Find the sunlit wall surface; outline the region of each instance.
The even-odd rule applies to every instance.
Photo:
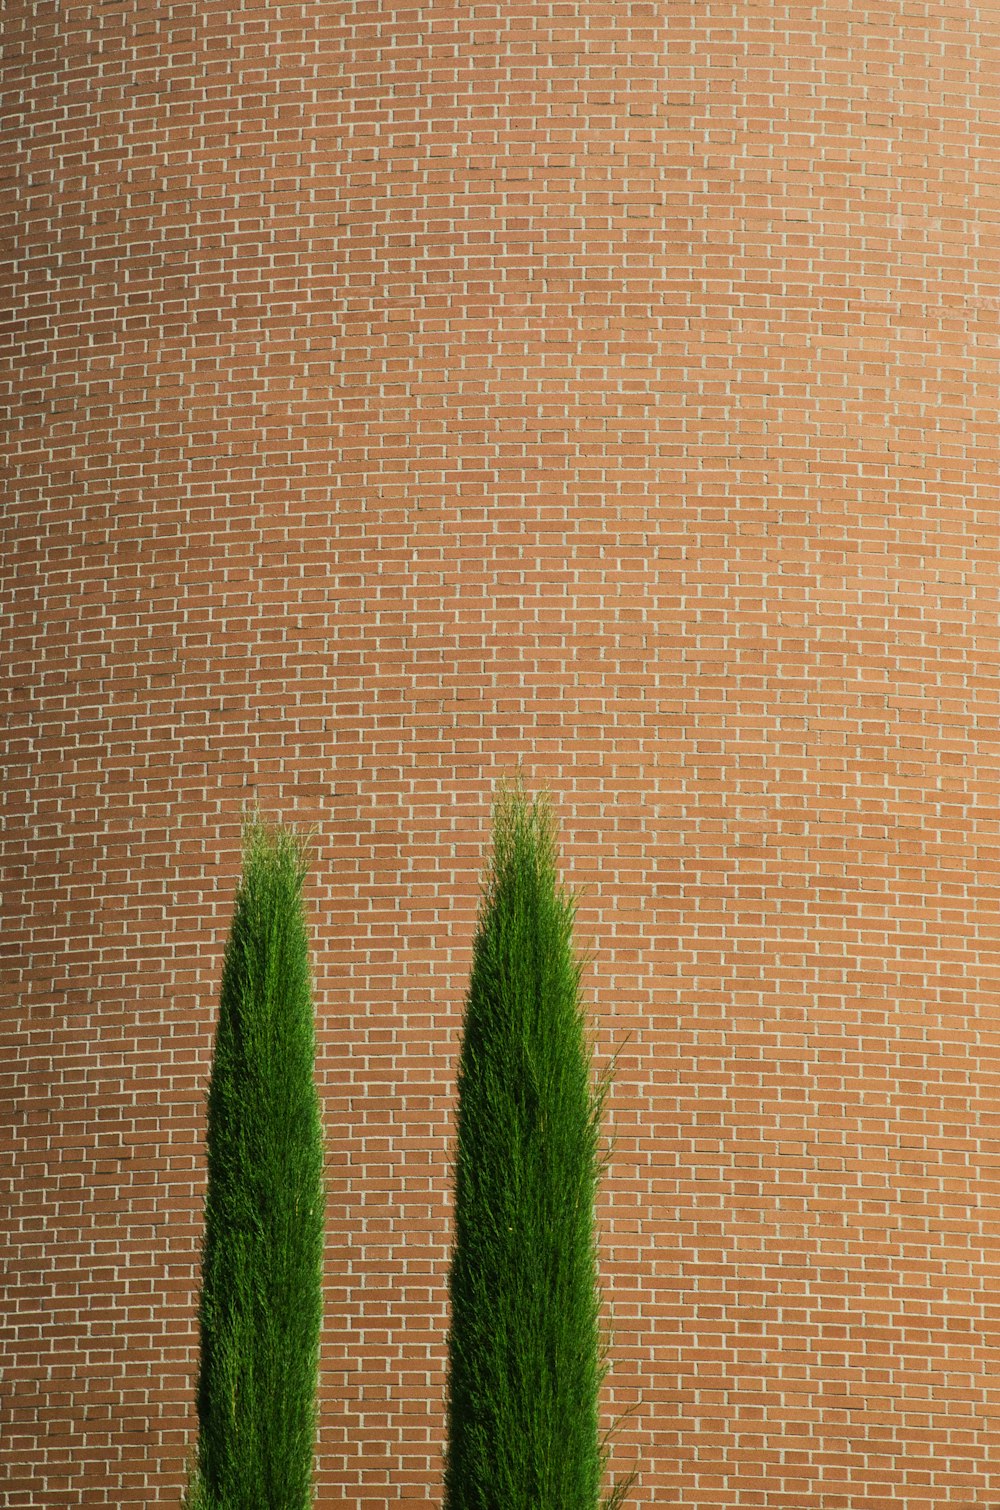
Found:
[[[0,1156],[4,1277],[0,1450],[8,1510],[177,1506],[193,1443],[205,1088],[245,801],[317,830],[309,894],[330,1186],[317,1506],[440,1503],[455,1064],[492,785],[520,759],[528,787],[552,787],[586,947],[600,1063],[622,1047],[611,1118],[617,1142],[601,1200],[602,1272],[615,1323],[607,1420],[625,1410],[614,1467],[640,1466],[640,1510],[984,1510],[1000,1501],[1000,701],[1000,260],[1000,10],[949,4],[591,3],[11,4],[2,13],[0,403],[5,417],[0,638],[5,681]]]

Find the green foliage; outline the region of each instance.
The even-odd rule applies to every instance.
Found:
[[[188,1482],[182,1498],[182,1510],[211,1510],[211,1505],[196,1459],[189,1467]]]
[[[192,1510],[306,1510],[310,1506],[322,1296],[324,1197],[324,1148],[314,1073],[315,1039],[302,889],[307,867],[303,840],[283,828],[271,833],[256,815],[245,824],[242,873],[224,959],[219,1013],[208,1099],[207,1149],[208,1169],[200,1310],[201,1352],[198,1387],[199,1453],[188,1496]]]
[[[601,1168],[601,1119],[611,1073],[592,1088],[590,1050],[580,988],[583,965],[572,949],[576,899],[558,884],[555,824],[546,795],[529,802],[520,783],[501,786],[493,810],[493,854],[486,870],[475,938],[458,1075],[458,1123],[448,1365],[448,1432],[444,1510],[595,1510],[609,1451],[599,1432],[599,1393],[607,1362],[601,1336],[594,1204]],[[619,1504],[628,1483],[618,1485],[608,1503]]]

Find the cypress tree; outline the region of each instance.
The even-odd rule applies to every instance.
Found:
[[[601,1118],[611,1072],[592,1086],[591,1055],[580,991],[583,964],[573,951],[575,897],[558,883],[556,831],[548,796],[528,800],[519,781],[500,787],[493,809],[493,850],[484,874],[459,1064],[453,1249],[449,1282],[451,1311],[448,1351],[445,1510],[595,1510],[609,1451],[599,1434],[599,1394],[607,1353],[601,1337],[594,1205],[601,1167]],[[619,1504],[633,1474],[608,1497]]]
[[[256,815],[244,827],[242,872],[225,953],[207,1111],[208,1179],[202,1259],[197,1463],[187,1501],[198,1510],[307,1510],[311,1503],[322,1292],[324,1197],[324,1149],[314,1072],[315,1038],[302,888],[307,868],[305,844],[294,832],[280,828],[272,833]]]

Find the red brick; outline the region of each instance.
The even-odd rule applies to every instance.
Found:
[[[938,1],[897,11],[648,3],[408,0],[382,7],[43,6],[12,0],[2,19],[0,402],[6,416],[0,634],[5,666],[0,1164],[7,1284],[0,1445],[10,1506],[177,1505],[193,1434],[204,1092],[245,800],[318,829],[310,893],[331,1188],[318,1505],[426,1502],[440,1495],[455,1060],[492,782],[517,760],[559,800],[567,879],[588,884],[579,913],[603,1062],[631,1031],[609,1113],[619,1140],[601,1202],[604,1279],[617,1319],[607,1415],[628,1405],[615,1462],[643,1470],[632,1503],[709,1510],[931,1510],[996,1502],[999,1137],[996,707],[1000,657],[995,408],[1000,17]]]

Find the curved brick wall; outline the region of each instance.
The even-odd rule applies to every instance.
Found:
[[[331,1185],[319,1506],[439,1500],[454,1064],[491,788],[516,760],[559,801],[567,875],[579,886],[603,1058],[629,1034],[612,1111],[619,1144],[602,1203],[605,1282],[615,1301],[614,1409],[635,1405],[617,1459],[642,1465],[637,1507],[939,1510],[1000,1504],[1000,1098],[998,335],[1000,12],[952,4],[560,3],[12,4],[3,11],[3,391],[9,408],[1,636],[7,681],[0,1186],[5,1204],[1,1446],[7,1507],[176,1506],[192,1434],[204,1091],[244,800],[319,826],[310,886]]]

